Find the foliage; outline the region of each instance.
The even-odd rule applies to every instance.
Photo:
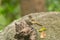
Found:
[[[47,0],[47,7],[48,11],[54,11],[59,12],[60,10],[60,0]]]
[[[20,8],[19,0],[1,0],[0,13],[0,29],[1,29],[7,25],[14,20],[20,17],[20,11],[21,13]]]

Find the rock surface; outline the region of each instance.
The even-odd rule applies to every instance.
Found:
[[[31,20],[31,18],[30,20],[28,16],[32,16],[32,18],[36,20],[38,23],[42,25],[42,26],[40,26],[36,24],[31,24],[31,26],[29,27],[33,28],[33,31],[37,32],[35,33],[37,38],[37,40],[60,40],[60,13],[58,12],[40,12],[42,13],[37,13],[33,14],[33,13],[25,16],[20,19],[16,20],[6,27],[3,32],[0,33],[0,40],[18,40],[20,39],[15,39],[14,37],[16,34],[16,30],[15,23],[20,24],[22,20],[23,23],[26,19],[27,21]],[[44,28],[45,26],[47,30],[45,31],[46,33],[46,37],[44,38],[39,37],[41,36],[41,32],[37,31],[43,27],[44,25]],[[37,33],[37,34],[36,35],[36,33]],[[24,38],[24,40],[25,40],[25,39]]]

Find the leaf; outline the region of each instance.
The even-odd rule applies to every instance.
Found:
[[[46,31],[46,28],[44,27],[40,29],[39,32]]]

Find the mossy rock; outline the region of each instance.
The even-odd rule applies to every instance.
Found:
[[[31,17],[38,22],[40,25],[41,23],[41,26],[33,23],[33,24],[30,25],[31,29],[32,27],[34,32],[35,30],[37,39],[35,40],[60,40],[60,13],[58,12],[43,12],[39,13],[32,13],[21,18],[16,20],[5,28],[3,32],[0,33],[0,40],[19,40],[14,38],[14,37],[16,33],[16,30],[15,23],[19,23],[18,24],[27,20],[28,21],[32,19],[29,19],[29,16],[33,16]],[[45,33],[46,33],[46,37],[44,38],[39,37],[41,36],[41,32],[38,31],[43,27],[44,27],[46,28]],[[29,24],[28,23],[28,25],[29,25]]]

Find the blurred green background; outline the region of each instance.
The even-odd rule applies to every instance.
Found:
[[[60,12],[60,0],[46,0],[46,5],[47,9],[49,12],[52,11]]]
[[[0,0],[0,29],[1,31],[4,27],[5,29],[5,25],[6,26],[14,20],[20,18],[21,17],[20,13],[21,15],[20,2],[19,0]],[[51,12],[49,11],[54,11],[59,12],[60,10],[60,0],[46,0],[46,6],[48,11]]]
[[[20,18],[20,5],[19,0],[0,0],[0,31],[2,29],[14,20]]]

